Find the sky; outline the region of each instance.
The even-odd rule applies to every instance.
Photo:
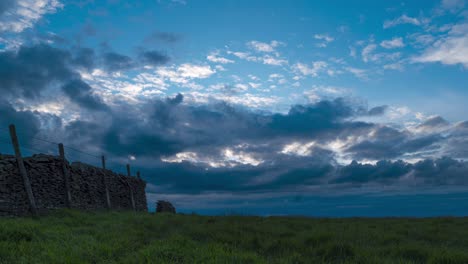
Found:
[[[464,0],[404,1],[301,1],[115,0],[1,0],[0,8],[0,153],[11,153],[7,130],[9,124],[16,124],[25,156],[37,153],[56,154],[56,146],[49,142],[64,142],[69,161],[81,161],[99,166],[101,155],[105,155],[111,168],[123,173],[126,162],[140,172],[147,183],[147,194],[150,210],[154,210],[154,203],[161,199],[170,200],[180,212],[210,214],[297,215],[345,217],[350,216],[413,216],[468,215],[468,86],[468,2]]]

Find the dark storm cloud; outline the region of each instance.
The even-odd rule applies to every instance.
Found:
[[[420,128],[434,128],[441,127],[449,125],[449,122],[439,116],[438,116],[427,119],[425,122],[424,122],[417,127]]]
[[[368,113],[370,116],[374,116],[383,115],[387,109],[389,107],[387,106],[379,106],[375,107],[369,110]]]
[[[336,132],[342,129],[351,128],[356,125],[358,126],[366,124],[357,122],[355,123],[349,123],[345,122],[345,119],[363,112],[362,106],[355,106],[350,104],[341,98],[339,98],[332,101],[321,101],[315,104],[305,105],[298,105],[291,107],[287,115],[281,114],[275,114],[271,116],[271,121],[268,125],[272,133],[278,134],[312,136],[325,131],[330,132]]]
[[[410,132],[376,124],[357,121],[352,121],[352,118],[367,115],[368,111],[361,105],[356,105],[343,99],[319,102],[314,104],[293,106],[287,114],[272,114],[258,113],[236,107],[223,102],[197,106],[183,103],[183,95],[179,94],[173,98],[156,99],[142,105],[137,109],[129,109],[122,106],[113,110],[111,119],[112,124],[107,131],[103,142],[95,142],[116,155],[132,154],[159,159],[162,156],[170,156],[185,151],[193,151],[208,156],[219,156],[220,149],[239,145],[244,145],[239,151],[247,152],[269,161],[275,161],[280,158],[277,153],[281,152],[284,146],[293,142],[302,142],[315,141],[322,143],[339,139],[346,139],[351,136],[371,135],[364,140],[348,143],[345,152],[350,158],[376,160],[397,158],[408,153],[415,153],[419,151],[438,150],[438,143],[444,140],[442,136],[435,134],[414,137]]]
[[[195,106],[184,102],[183,95],[179,94],[171,98],[152,100],[137,110],[123,106],[110,112],[110,116],[106,116],[110,124],[105,126],[98,122],[74,122],[67,127],[70,139],[79,135],[88,144],[102,148],[108,155],[125,158],[129,155],[134,155],[140,160],[139,167],[149,182],[164,187],[167,192],[180,193],[198,193],[206,191],[243,191],[292,190],[309,186],[320,186],[324,184],[345,184],[358,185],[372,183],[398,185],[400,180],[411,175],[421,184],[450,184],[461,181],[467,164],[460,162],[451,163],[445,160],[428,160],[414,165],[401,161],[386,161],[406,154],[431,149],[437,150],[438,144],[445,139],[437,134],[418,137],[407,131],[376,124],[352,121],[353,117],[368,116],[368,110],[364,107],[343,99],[324,101],[308,105],[295,105],[287,114],[274,114],[258,113],[222,103]],[[321,143],[340,138],[370,134],[367,140],[355,143],[351,142],[349,148],[344,150],[346,154],[357,159],[382,160],[373,165],[354,162],[346,166],[338,165],[334,151],[317,146],[309,147],[310,154],[302,155],[286,154],[282,152],[284,146],[293,142],[308,142],[312,140]],[[161,161],[182,152],[192,152],[197,154],[199,159],[224,163],[222,156],[225,148],[229,148],[236,153],[245,153],[261,161],[258,166],[234,161],[235,166],[210,167],[206,162],[193,163],[185,161],[171,163]],[[444,174],[451,175],[451,179],[443,179]],[[428,178],[424,175],[434,175]]]
[[[70,53],[50,46],[41,44],[29,47],[21,47],[18,52],[10,51],[0,52],[0,89],[9,94],[16,96],[30,98],[38,97],[42,91],[54,82],[63,82],[77,75],[68,67],[68,63],[71,57]]]
[[[334,183],[354,182],[355,183],[366,183],[379,180],[383,181],[387,181],[396,180],[411,171],[411,165],[402,161],[390,162],[392,161],[381,160],[374,165],[368,164],[362,164],[355,161],[348,165],[340,168],[337,172],[337,179],[333,180]]]
[[[310,187],[332,185],[359,186],[370,183],[397,186],[410,179],[412,184],[427,186],[466,184],[464,176],[468,171],[468,164],[450,158],[426,159],[414,164],[398,161],[382,160],[373,165],[354,162],[345,166],[337,164],[334,151],[317,146],[310,147],[310,154],[302,156],[282,153],[283,146],[292,142],[307,142],[311,140],[322,142],[351,135],[360,135],[372,132],[368,140],[355,144],[345,152],[356,158],[386,159],[389,155],[393,158],[408,152],[415,152],[434,146],[434,142],[439,142],[443,139],[436,134],[422,137],[415,137],[406,131],[375,124],[352,121],[352,117],[366,116],[369,110],[342,99],[324,101],[308,105],[295,105],[287,114],[275,114],[257,113],[222,103],[195,106],[184,102],[182,93],[170,98],[153,100],[137,109],[123,105],[107,112],[106,116],[97,116],[89,121],[78,120],[68,123],[63,130],[65,143],[83,150],[99,148],[110,157],[119,157],[125,159],[129,155],[134,155],[142,162],[136,165],[148,183],[163,187],[165,193],[238,192],[286,191],[305,190]],[[245,152],[261,161],[258,165],[244,164],[233,161],[235,166],[212,167],[203,162],[193,163],[185,161],[171,163],[160,160],[182,152],[195,152],[203,159],[217,161],[227,147],[238,153]],[[94,109],[101,108],[100,102],[89,93],[91,89],[86,83],[76,80],[66,84],[62,89],[79,104]],[[10,106],[1,110],[3,116],[16,120],[33,120],[31,128],[21,128],[37,131],[40,122],[49,122],[49,126],[63,126],[52,117],[39,117],[37,113],[16,111]],[[465,124],[459,123],[458,133],[464,134]]]
[[[92,94],[92,88],[86,83],[79,79],[75,79],[65,84],[62,88],[64,92],[72,101],[76,103],[82,107],[92,110],[106,110],[107,106],[104,104],[100,98]]]
[[[128,70],[134,67],[135,67],[135,63],[131,57],[114,52],[106,52],[103,56],[103,63],[107,70],[111,71],[115,71]]]
[[[76,51],[72,61],[73,64],[79,67],[82,67],[88,70],[92,70],[95,66],[96,60],[96,56],[94,50],[89,48],[78,48]]]
[[[410,133],[406,131],[400,131],[390,127],[385,126],[381,126],[374,130],[373,135],[368,139],[353,145],[346,150],[348,152],[353,154],[354,158],[361,159],[369,159],[376,160],[380,159],[397,158],[406,153],[411,153],[431,148],[440,141],[443,140],[443,136],[436,134],[412,138]]]
[[[102,101],[102,100],[92,94],[91,87],[81,79],[79,74],[75,71],[75,67],[81,67],[89,70],[93,68],[95,64],[95,58],[93,50],[85,48],[80,48],[72,52],[54,47],[44,44],[40,44],[32,46],[23,46],[17,51],[8,51],[0,52],[0,90],[5,98],[22,98],[32,100],[36,100],[45,96],[47,90],[55,87],[60,86],[65,95],[73,102],[85,108],[92,110],[103,110],[107,108]]]
[[[436,159],[426,159],[413,164],[407,163],[401,160],[393,162],[385,160],[379,161],[375,165],[367,164],[362,164],[354,161],[349,165],[342,167],[337,170],[337,178],[332,182],[339,183],[360,183],[379,182],[394,183],[402,180],[404,184],[418,184],[430,186],[453,185],[464,185],[468,183],[466,176],[468,172],[468,163],[463,161],[458,161],[448,157],[443,157]]]
[[[160,53],[162,52],[151,50],[153,51],[144,51],[140,53],[140,57],[143,63],[144,63],[148,65],[159,66],[167,63],[171,60],[170,59],[166,54]]]
[[[22,139],[25,143],[29,143],[31,137],[37,134],[40,128],[40,121],[36,114],[30,111],[19,111],[15,110],[11,104],[5,101],[0,99],[0,126],[2,138],[4,140],[8,140],[8,134],[6,130],[10,124],[15,124],[17,131],[22,133]]]
[[[468,184],[466,177],[468,173],[468,163],[445,157],[437,159],[426,159],[413,164],[402,161],[395,161],[381,160],[374,165],[359,163],[355,161],[346,166],[334,165],[320,162],[310,161],[300,166],[285,167],[288,163],[281,163],[276,166],[270,166],[264,165],[255,167],[211,168],[207,170],[202,166],[196,166],[188,162],[176,163],[157,163],[150,169],[144,168],[142,172],[146,179],[151,183],[158,186],[163,186],[166,193],[199,193],[216,191],[221,192],[257,192],[268,191],[273,192],[278,191],[303,192],[308,188],[312,187],[340,185],[344,191],[348,187],[357,187],[370,184],[377,184],[399,188],[412,185],[415,191],[419,187],[461,186]]]

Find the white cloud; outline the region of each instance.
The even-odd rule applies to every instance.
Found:
[[[254,75],[250,74],[248,76],[251,80],[255,81],[259,81],[261,79],[258,77]]]
[[[288,155],[305,156],[310,156],[312,153],[312,147],[317,143],[313,141],[310,142],[306,143],[299,142],[295,142],[288,144],[284,145],[282,151],[281,149],[280,153]]]
[[[328,65],[326,62],[322,61],[317,61],[312,63],[312,67],[310,67],[306,64],[301,63],[297,63],[293,66],[293,70],[302,74],[303,75],[310,75],[314,77],[318,76],[318,73],[325,70],[326,69]]]
[[[268,43],[267,43],[256,41],[251,41],[247,43],[247,46],[256,51],[261,52],[274,52],[277,47],[280,46],[284,46],[284,43],[275,40]]]
[[[17,0],[16,4],[12,9],[7,11],[0,19],[0,31],[9,31],[18,33],[28,28],[31,28],[35,24],[43,17],[47,14],[54,13],[64,5],[57,0]]]
[[[222,57],[219,56],[219,52],[212,52],[207,56],[207,60],[211,61],[212,62],[219,63],[223,64],[234,63],[234,61],[226,58]]]
[[[366,70],[352,67],[347,67],[346,70],[351,73],[357,77],[361,79],[367,79],[367,72]]]
[[[324,34],[316,34],[315,33],[314,38],[319,40],[323,40],[327,42],[331,42],[334,41],[334,38],[329,36],[330,35]]]
[[[312,89],[308,90],[303,93],[309,100],[310,101],[315,102],[323,99],[323,97],[333,97],[343,96],[349,94],[350,94],[350,90],[346,88],[331,86],[313,85]]]
[[[270,74],[269,77],[270,82],[272,80],[270,79],[283,78],[283,75],[276,73],[272,74]]]
[[[238,151],[233,148],[226,148],[221,150],[220,156],[206,156],[198,153],[192,152],[180,152],[173,156],[165,157],[160,158],[163,162],[174,163],[190,162],[195,164],[199,163],[203,163],[208,165],[213,168],[226,167],[233,167],[241,165],[248,165],[257,166],[264,162],[262,160],[255,158],[253,154],[242,151]]]
[[[255,89],[260,87],[261,85],[262,84],[258,83],[249,82],[249,85],[253,88]]]
[[[322,48],[327,47],[327,46],[330,42],[334,41],[334,38],[329,36],[328,34],[316,34],[315,33],[314,38],[321,41],[321,42],[317,44],[317,46]]]
[[[438,62],[449,65],[462,64],[466,68],[468,68],[468,23],[453,26],[450,32],[446,35],[438,40],[430,47],[425,50],[420,56],[413,58],[413,62],[420,62],[425,63],[434,62]]]
[[[201,104],[209,103],[215,101],[224,101],[233,104],[242,105],[250,108],[261,109],[267,109],[271,110],[271,107],[276,105],[280,102],[280,98],[273,96],[268,96],[268,97],[256,95],[248,93],[237,95],[222,93],[204,93],[193,91],[194,92],[185,93],[184,95],[187,100],[196,103],[203,103]]]
[[[168,79],[172,82],[179,83],[188,83],[190,79],[204,79],[209,77],[216,72],[216,71],[207,65],[197,65],[186,63],[181,65],[175,69],[172,67],[162,67],[157,69],[156,73],[161,77]]]
[[[371,53],[374,52],[377,47],[377,45],[375,44],[370,44],[363,48],[363,49],[361,54],[364,62],[368,62],[369,60],[373,60],[372,56],[371,58]]]
[[[383,27],[385,29],[396,26],[402,24],[410,24],[418,26],[423,24],[424,23],[420,20],[416,18],[410,17],[405,14],[393,20],[388,20],[384,22]]]
[[[401,62],[395,62],[397,63],[392,63],[384,65],[383,68],[387,70],[397,70],[402,71],[404,67],[403,68],[403,63]]]
[[[236,52],[228,51],[227,53],[235,56],[241,59],[242,59],[253,62],[257,62],[262,63],[268,65],[281,66],[289,63],[288,62],[287,60],[282,58],[279,58],[279,54],[276,53],[275,56],[270,56],[272,55],[267,54],[263,56],[252,56],[250,53],[246,52]]]
[[[279,66],[283,65],[288,64],[288,61],[284,59],[272,57],[272,56],[267,55],[260,58],[260,62],[261,61],[264,63],[262,64],[270,65]]]
[[[405,46],[405,43],[404,45],[403,41],[402,37],[398,37],[390,40],[385,40],[380,43],[380,46],[387,49],[400,48]]]

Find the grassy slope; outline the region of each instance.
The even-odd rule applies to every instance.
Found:
[[[210,217],[183,215],[158,215],[115,212],[85,213],[74,211],[61,211],[52,215],[38,219],[23,218],[17,219],[0,219],[0,263],[322,263],[468,263],[468,218],[400,219],[318,219],[275,217],[268,218],[231,216],[227,217]]]

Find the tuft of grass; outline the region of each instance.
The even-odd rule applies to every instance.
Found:
[[[35,219],[29,218],[10,218],[0,219],[0,263],[443,263],[468,263],[468,218],[432,218],[422,219],[390,218],[372,219],[360,218],[338,219],[323,219],[292,217],[211,216],[158,214],[126,212],[83,212],[72,210],[60,210],[48,216]]]

